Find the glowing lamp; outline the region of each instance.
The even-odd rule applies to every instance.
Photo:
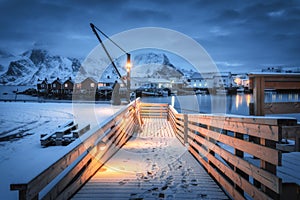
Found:
[[[130,54],[127,53],[127,59],[126,66],[127,72],[130,72],[132,65],[130,59]]]
[[[98,143],[98,147],[100,151],[104,151],[106,148],[106,143],[102,141],[101,141]]]

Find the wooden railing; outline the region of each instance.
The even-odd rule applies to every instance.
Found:
[[[281,180],[276,174],[276,166],[281,165],[281,152],[276,149],[276,144],[280,143],[282,137],[282,133],[290,132],[289,125],[296,124],[296,119],[284,119],[261,117],[204,115],[200,114],[180,114],[173,108],[169,106],[169,120],[178,138],[183,144],[187,145],[189,150],[194,156],[206,169],[233,199],[244,199],[248,198],[257,199],[281,199],[282,187]],[[249,140],[249,136],[256,139],[257,143]]]
[[[141,117],[146,118],[167,118],[168,116],[168,104],[152,103],[141,103],[140,108]]]
[[[140,100],[137,100],[128,105],[128,106],[109,118],[109,119],[98,128],[89,131],[84,135],[90,135],[83,141],[77,140],[77,144],[74,144],[75,147],[68,153],[56,162],[34,178],[25,183],[11,184],[10,186],[11,190],[19,190],[19,199],[68,199],[105,163],[108,159],[114,155],[131,136],[138,124],[138,120],[136,107],[138,106]],[[42,197],[41,193],[44,193]]]
[[[237,116],[225,116],[194,114],[180,114],[172,107],[165,104],[156,104],[140,103],[139,99],[113,116],[98,128],[87,133],[88,137],[76,146],[71,151],[29,182],[21,184],[11,184],[11,190],[19,190],[19,199],[68,199],[110,158],[114,155],[131,136],[134,131],[143,123],[141,118],[151,117],[158,118],[162,117],[168,119],[177,137],[203,166],[228,194],[233,199],[281,199],[282,185],[281,180],[276,174],[276,167],[281,165],[281,153],[275,146],[280,143],[283,134],[290,134],[295,129],[291,128],[297,123],[296,119],[288,118],[281,119],[277,118]],[[51,189],[44,191],[47,186]],[[254,138],[253,142],[248,140]],[[40,192],[44,194],[39,196]]]

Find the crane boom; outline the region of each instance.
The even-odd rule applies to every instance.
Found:
[[[117,68],[117,67],[113,61],[113,60],[106,48],[101,39],[96,30],[96,28],[94,24],[90,23],[90,25],[93,31],[101,45],[110,61],[112,64],[114,68],[117,73],[117,74],[121,80],[124,85],[127,86],[127,85],[124,80],[123,80],[121,75],[118,69]]]

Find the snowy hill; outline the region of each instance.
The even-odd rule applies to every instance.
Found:
[[[74,58],[68,58],[60,56],[52,55],[46,50],[38,49],[35,49],[28,51],[19,56],[7,55],[6,58],[4,53],[0,58],[0,62],[1,68],[5,70],[5,63],[7,66],[6,72],[2,73],[0,77],[0,84],[11,85],[35,85],[38,79],[42,79],[46,78],[50,80],[56,79],[58,77],[61,79],[66,79],[70,77],[74,78],[79,69],[81,64],[79,60]],[[6,60],[12,60],[9,62]]]
[[[179,77],[183,76],[183,73],[176,68],[169,60],[167,56],[163,53],[154,53],[150,52],[148,53],[144,53],[138,54],[133,56],[132,62],[131,77],[146,78],[152,77],[153,78],[162,78],[175,77]],[[109,77],[112,79],[116,79],[117,75],[115,71],[111,65],[110,66],[106,68],[106,69],[102,75],[102,79],[106,79]],[[125,75],[126,71],[124,67],[125,65],[124,58],[120,58],[120,59],[115,62],[117,67],[123,77]],[[123,63],[122,60],[123,59]]]

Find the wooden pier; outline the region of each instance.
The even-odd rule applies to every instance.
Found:
[[[197,199],[209,198],[214,199],[289,199],[284,196],[288,188],[283,186],[282,177],[278,177],[278,169],[282,164],[281,151],[275,147],[282,142],[282,134],[295,131],[296,119],[290,118],[246,116],[236,116],[193,114],[185,114],[179,113],[172,107],[166,104],[144,104],[138,99],[117,113],[99,127],[86,133],[87,137],[76,143],[75,148],[35,178],[25,183],[11,184],[11,190],[19,190],[19,199],[80,199],[84,198],[105,199],[180,199],[184,198]],[[256,138],[256,143],[249,141],[249,137]],[[158,158],[165,158],[164,162],[159,162]],[[126,155],[133,149],[135,154]],[[140,157],[140,160],[134,160]]]
[[[72,199],[76,200],[91,199],[105,199],[109,200],[134,199],[198,199],[204,198],[213,199],[229,199],[220,188],[200,165],[196,160],[176,138],[173,130],[167,119],[159,118],[160,119],[146,118],[144,121],[143,131],[135,135],[111,158],[77,193]]]

